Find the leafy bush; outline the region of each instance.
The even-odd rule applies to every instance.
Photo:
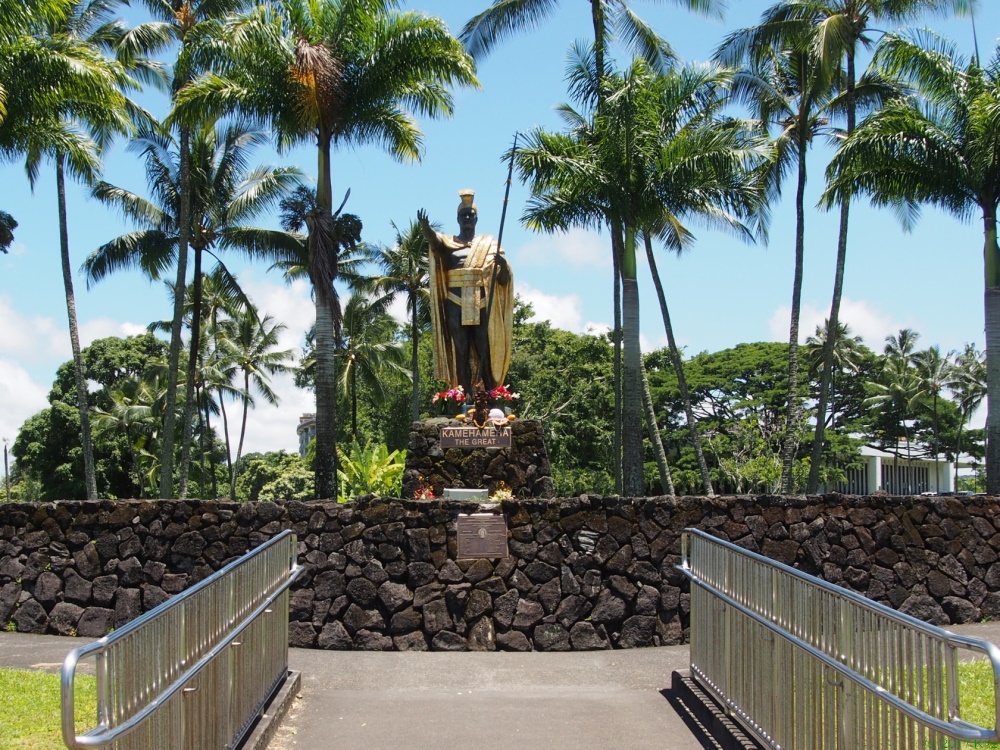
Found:
[[[399,497],[402,489],[402,477],[405,467],[406,450],[395,450],[390,453],[384,444],[365,444],[364,448],[360,447],[357,441],[352,441],[349,454],[338,449],[340,465],[338,472],[341,502],[360,495],[373,494],[382,497]]]

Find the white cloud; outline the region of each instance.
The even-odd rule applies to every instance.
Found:
[[[15,357],[20,363],[31,364],[58,362],[67,360],[72,356],[67,325],[64,318],[57,319],[49,316],[26,316],[14,309],[9,298],[0,296],[0,319],[5,322],[0,328],[0,354]],[[109,318],[97,318],[80,323],[81,346],[86,347],[96,339],[111,336],[130,336],[145,333],[146,327],[137,323],[115,321]]]
[[[109,337],[125,337],[141,335],[145,333],[147,329],[145,325],[129,322],[121,322],[106,318],[99,318],[86,321],[80,327],[81,347],[87,347],[97,339]],[[70,357],[70,348],[68,340],[68,334],[66,334],[66,357]]]
[[[298,444],[296,429],[301,413],[316,411],[313,392],[295,387],[291,373],[272,376],[271,386],[280,399],[277,408],[257,399],[257,406],[249,411],[243,453],[285,450],[296,453]],[[315,308],[309,283],[301,278],[289,285],[276,283],[260,277],[251,270],[240,275],[239,283],[263,315],[270,315],[275,321],[283,323],[286,327],[279,337],[278,349],[292,349],[294,364],[298,363],[307,330],[315,323]],[[240,414],[239,407],[230,412],[230,431],[234,454],[238,443]],[[346,304],[346,296],[341,303]]]
[[[253,271],[248,271],[240,275],[239,281],[243,289],[263,315],[269,315],[276,321],[283,323],[286,327],[279,338],[279,347],[283,349],[295,349],[297,355],[303,344],[306,332],[315,323],[315,306],[311,294],[311,287],[305,279],[299,279],[289,285],[272,283],[268,280],[258,278]]]
[[[908,325],[895,320],[866,301],[842,298],[839,320],[848,325],[852,334],[861,336],[866,345],[876,351],[880,351],[884,343],[885,337]],[[829,315],[829,309],[820,309],[807,303],[802,306],[800,317],[799,335],[800,343],[810,336],[814,335],[817,327],[822,326]],[[770,318],[769,329],[772,340],[787,341],[790,318],[790,307],[784,305],[777,308]]]
[[[516,279],[518,265],[533,266],[556,264],[560,266],[598,268],[609,272],[612,266],[608,241],[595,233],[579,229],[573,229],[568,232],[542,236],[521,246],[514,255],[514,271]]]
[[[68,357],[70,350],[68,333],[64,325],[60,325],[53,317],[39,316],[27,317],[15,309],[9,297],[0,296],[0,318],[4,323],[0,328],[0,354],[15,357],[20,361],[35,362]]]
[[[12,360],[0,358],[0,438],[8,438],[13,441],[24,421],[32,415],[48,406],[47,397],[48,389],[34,382],[26,370]]]
[[[643,333],[640,333],[640,344],[642,353],[647,353],[664,348],[669,344],[665,333],[660,333],[653,339],[651,339]]]
[[[298,438],[296,432],[300,414],[315,412],[315,400],[313,392],[295,387],[291,373],[272,377],[271,386],[281,399],[277,408],[258,399],[256,408],[251,409],[248,415],[246,436],[243,453],[284,450],[295,453],[298,449]],[[230,422],[230,432],[234,455],[239,438],[240,410],[234,407],[230,412],[227,404]]]
[[[524,284],[518,284],[517,291],[521,298],[532,305],[534,312],[533,320],[540,321],[548,320],[553,327],[583,334],[587,329],[583,319],[583,302],[577,295],[555,295],[546,293]]]

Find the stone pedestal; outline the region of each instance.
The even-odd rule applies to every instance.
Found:
[[[510,448],[441,448],[439,433],[441,426],[463,426],[460,421],[443,417],[414,422],[411,429],[403,483],[403,498],[412,498],[421,485],[431,488],[436,497],[441,497],[445,488],[486,488],[492,494],[503,481],[516,497],[554,498],[554,488],[551,476],[551,468],[544,443],[541,422],[532,420],[517,420],[512,423],[512,444]]]

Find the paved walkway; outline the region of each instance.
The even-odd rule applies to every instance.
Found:
[[[684,713],[683,707],[669,691],[672,671],[688,667],[688,648],[681,646],[622,651],[561,653],[397,653],[343,652],[291,649],[289,667],[303,673],[302,691],[270,747],[274,750],[328,750],[363,747],[374,750],[402,747],[441,750],[506,750],[512,747],[551,750],[577,750],[581,747],[674,750],[699,750],[716,747]],[[68,652],[90,640],[0,632],[0,666],[57,671]],[[1000,622],[953,627],[953,631],[1000,643]]]

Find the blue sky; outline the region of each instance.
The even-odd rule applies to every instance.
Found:
[[[498,232],[506,173],[502,157],[516,133],[537,126],[560,128],[554,108],[567,99],[563,80],[570,43],[591,37],[587,3],[566,1],[540,28],[505,43],[478,65],[482,89],[457,91],[454,119],[422,122],[426,151],[420,164],[398,164],[374,147],[336,152],[333,160],[335,198],[352,189],[346,210],[361,216],[367,241],[389,243],[393,238],[392,222],[404,227],[422,207],[447,230],[453,227],[459,188],[475,188],[482,232]],[[945,352],[971,342],[983,347],[982,222],[965,224],[927,208],[914,233],[904,234],[892,215],[861,203],[853,208],[842,317],[871,346],[880,349],[885,336],[907,326],[921,333],[920,346],[940,345]],[[13,439],[23,420],[44,406],[56,367],[70,355],[59,259],[53,168],[48,164],[32,193],[20,164],[0,166],[4,190],[0,205],[20,222],[12,254],[0,257],[0,437]],[[729,236],[697,228],[695,249],[679,258],[663,253],[658,260],[678,338],[689,354],[723,349],[741,342],[787,339],[794,235],[793,188],[788,185],[785,198],[774,209],[768,245],[747,245]],[[612,315],[608,235],[579,232],[558,236],[537,235],[523,228],[519,220],[529,193],[514,181],[503,242],[514,269],[517,292],[534,304],[537,316],[577,333],[609,326]],[[100,336],[140,333],[150,321],[171,317],[166,289],[135,274],[113,277],[88,290],[78,272],[75,277],[79,318],[85,344]],[[705,62],[728,31],[754,24],[769,3],[759,0],[734,0],[723,19],[705,19],[667,3],[634,1],[633,8],[668,40],[684,62]],[[808,211],[801,335],[810,335],[828,314],[837,236],[837,213]],[[288,325],[282,346],[297,349],[314,316],[307,285],[286,286],[277,275],[230,257],[246,289],[262,310]],[[282,401],[280,408],[260,407],[251,415],[247,450],[296,449],[295,427],[300,412],[313,410],[311,393],[296,390],[287,377],[275,382]],[[69,186],[70,244],[74,269],[95,247],[131,228],[88,196],[85,187]],[[411,0],[405,7],[442,17],[456,35],[471,15],[487,7],[489,0]],[[105,180],[138,192],[145,191],[144,174],[136,157],[117,143],[106,156]],[[658,308],[644,262],[640,265],[641,331],[645,350],[666,345]],[[992,55],[1000,29],[1000,3],[987,2],[977,11],[976,24],[983,56]],[[972,52],[971,21],[928,16],[915,25],[930,27]],[[310,176],[315,174],[315,150],[300,148],[285,154],[261,149],[259,162],[297,165]],[[817,148],[810,161],[809,206],[819,197],[828,149]],[[159,114],[166,108],[162,96],[150,93],[142,103]]]

